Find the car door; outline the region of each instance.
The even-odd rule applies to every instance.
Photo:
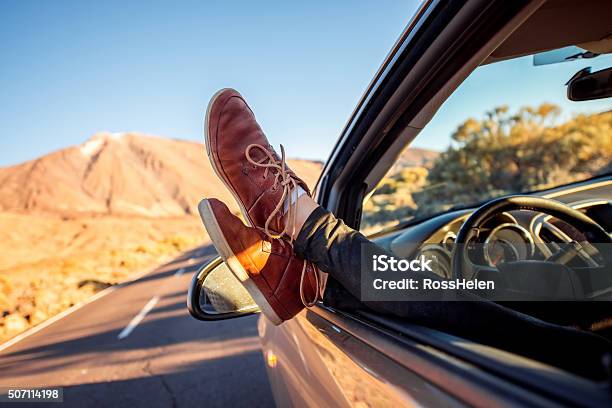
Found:
[[[475,406],[580,404],[585,395],[594,396],[594,391],[590,385],[577,382],[576,378],[557,371],[553,382],[542,373],[548,369],[524,358],[507,354],[432,330],[396,322],[392,319],[367,313],[350,313],[320,303],[277,328],[260,318],[259,330],[276,400],[280,406],[447,406],[470,405]],[[426,1],[407,27],[367,90],[326,163],[315,194],[318,202],[354,228],[359,228],[361,204],[372,183],[381,176],[378,166],[393,162],[401,147],[407,145],[466,76],[522,21],[541,6],[544,1],[444,1]],[[567,390],[558,390],[559,384],[567,384]],[[520,382],[529,379],[533,388]],[[377,237],[384,245],[386,236]]]
[[[272,388],[278,406],[335,406],[340,407],[424,406],[464,406],[461,402],[388,356],[386,351],[378,349],[363,341],[354,333],[323,317],[327,313],[334,313],[329,308],[316,311],[306,311],[283,325],[282,329],[274,327],[265,319],[260,319],[259,330]]]

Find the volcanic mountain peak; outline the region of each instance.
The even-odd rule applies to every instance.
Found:
[[[106,140],[118,140],[122,138],[124,136],[128,134],[143,136],[141,133],[137,132],[118,132],[102,131],[94,134],[90,139],[91,140],[99,140],[97,139]]]
[[[157,216],[179,216],[197,213],[197,204],[203,197],[216,197],[226,202],[236,209],[233,198],[212,170],[202,144],[194,142],[168,139],[134,132],[117,133],[99,132],[81,145],[67,148],[15,166],[0,169],[0,210],[23,212],[82,213]],[[291,159],[288,163],[313,187],[321,168],[319,163]]]

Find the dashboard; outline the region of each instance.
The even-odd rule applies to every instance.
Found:
[[[598,266],[601,260],[589,245],[580,245],[570,254],[562,250],[568,243],[586,241],[583,233],[573,226],[541,212],[526,210],[499,213],[492,217],[476,231],[475,236],[466,246],[466,267],[478,268],[478,266],[495,267],[504,263],[529,260],[552,260],[571,266]],[[386,247],[400,257],[408,258],[418,256],[435,259],[436,273],[445,278],[451,278],[451,254],[455,239],[460,228],[474,210],[470,209],[445,213],[407,227],[376,240],[381,245]],[[612,229],[612,176],[597,179],[540,192],[532,195],[560,201],[584,213],[598,223],[609,233]]]

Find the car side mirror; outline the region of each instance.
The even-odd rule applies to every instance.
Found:
[[[195,273],[188,291],[187,304],[190,314],[196,319],[205,321],[216,320],[221,320],[251,315],[260,311],[250,295],[220,257],[216,257],[206,264]]]
[[[567,95],[569,100],[576,101],[584,101],[604,98],[612,96],[612,68],[609,68],[591,73],[589,68],[585,68],[573,76],[568,82]]]

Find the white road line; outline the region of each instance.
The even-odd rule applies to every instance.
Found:
[[[135,328],[144,318],[148,312],[150,312],[159,300],[159,296],[155,296],[149,300],[149,301],[143,308],[129,323],[120,333],[118,336],[118,339],[123,339],[130,335]]]
[[[130,278],[129,280],[117,285],[111,286],[101,291],[80,303],[79,303],[29,329],[14,337],[4,343],[0,344],[0,352],[10,347],[24,339],[32,335],[56,322],[98,299],[103,297],[113,292],[117,289],[124,287],[155,271],[157,268],[140,271]]]
[[[83,302],[75,305],[54,316],[31,328],[12,338],[4,343],[0,344],[0,352],[8,348],[27,337],[28,337],[45,328],[57,321],[63,318],[86,305],[116,290],[119,285],[115,286],[111,286],[99,292],[93,296],[87,299]]]
[[[34,334],[67,316],[98,299],[103,297],[113,292],[117,289],[124,287],[157,270],[159,266],[154,267],[156,268],[143,270],[131,276],[129,280],[116,285],[111,286],[105,289],[77,304],[50,318],[35,326],[30,328],[5,342],[0,344],[0,352],[4,351],[22,340]]]
[[[180,268],[182,269],[177,270],[174,275],[175,276],[179,277],[180,276],[184,273],[184,268]]]

